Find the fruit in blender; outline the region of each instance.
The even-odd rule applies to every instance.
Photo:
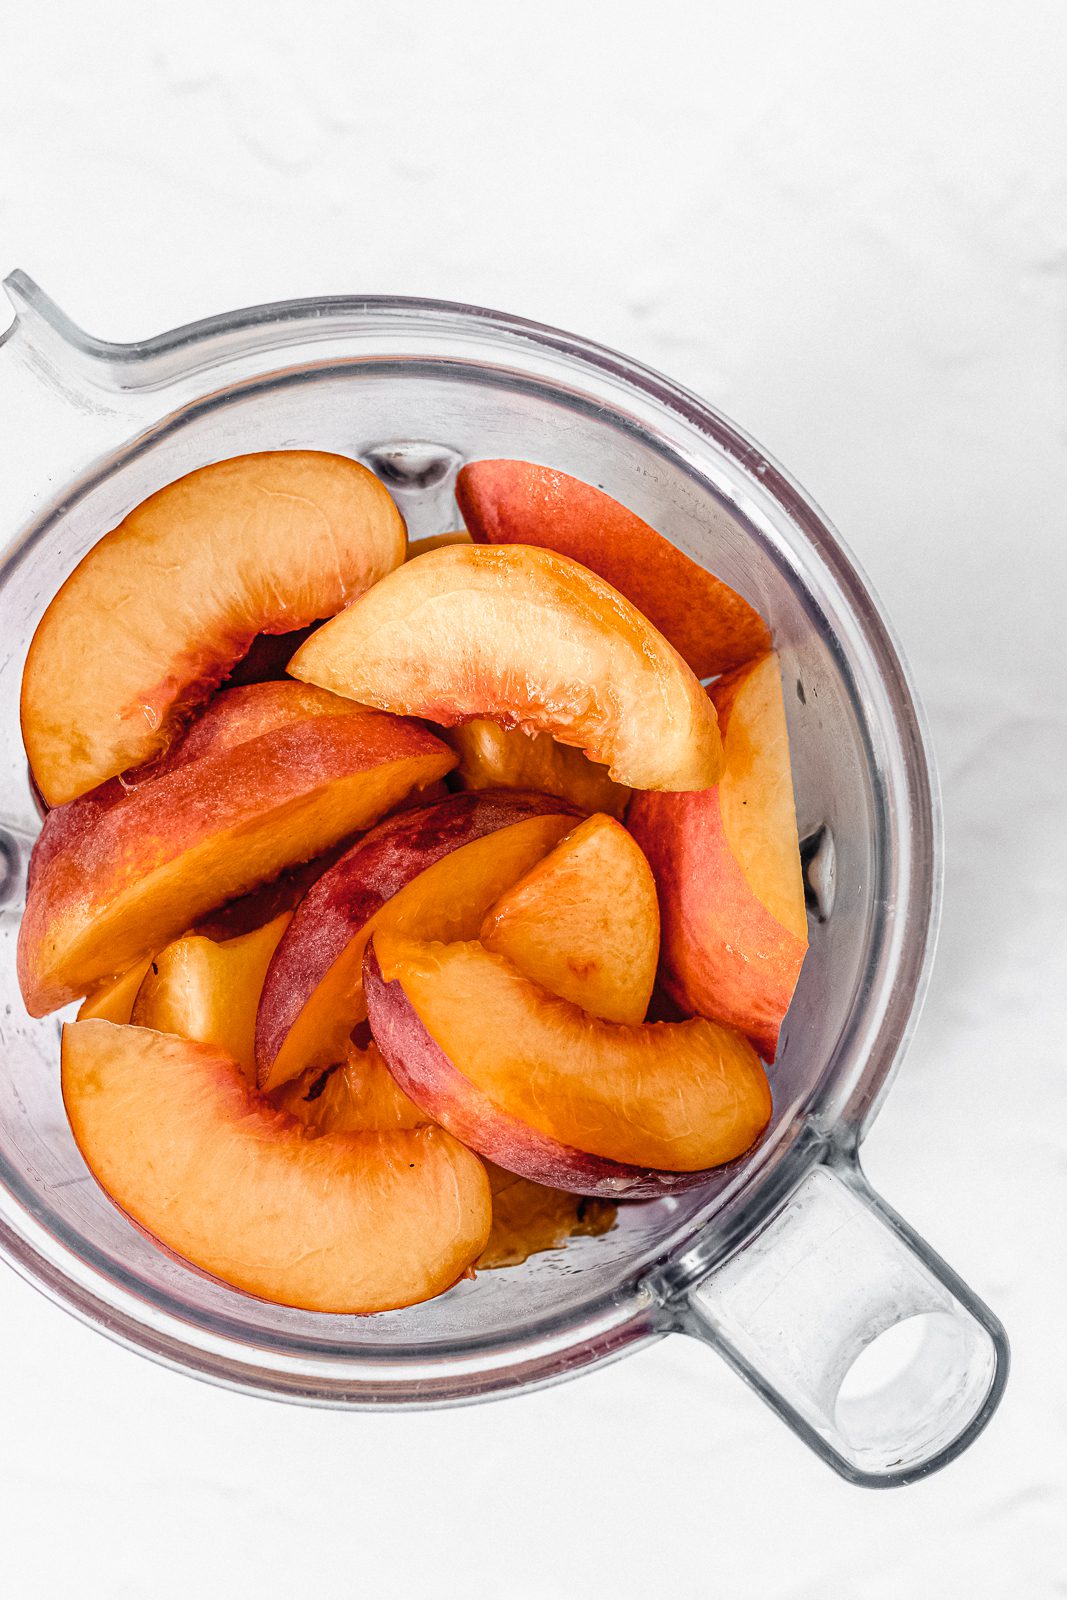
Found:
[[[237,457],[200,468],[153,494],[93,546],[51,601],[33,637],[23,678],[21,709],[23,737],[35,779],[49,805],[64,804],[166,749],[190,710],[207,698],[260,633],[286,633],[332,615],[405,559],[404,523],[386,490],[366,468],[348,458],[312,451],[280,451]]]
[[[718,785],[695,795],[636,795],[628,815],[628,826],[650,862],[658,887],[662,921],[662,975],[666,988],[684,1010],[714,1019],[748,1034],[766,1061],[775,1060],[779,1033],[807,950],[807,927],[786,723],[777,655],[770,653],[718,681],[711,689],[724,733],[727,767]]]
[[[700,789],[717,780],[723,761],[715,709],[682,658],[626,599],[578,563],[549,551],[527,547],[452,546],[441,547],[394,571],[311,636],[289,664],[291,675],[367,704],[451,726],[476,717],[551,735],[607,767],[611,778],[626,786],[674,790]]]

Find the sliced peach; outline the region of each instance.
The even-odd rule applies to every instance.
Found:
[[[679,1006],[745,1032],[766,1060],[775,1060],[780,1028],[796,985],[807,946],[807,928],[787,734],[777,656],[772,653],[719,681],[712,690],[724,731],[727,766],[719,785],[698,795],[635,795],[627,824],[650,861],[658,886],[662,920],[662,977]]]
[[[596,1236],[607,1232],[614,1224],[617,1212],[616,1207],[604,1201],[542,1186],[493,1165],[488,1165],[493,1211],[492,1231],[485,1249],[476,1263],[477,1268],[485,1270],[518,1265],[536,1253],[560,1248],[572,1235]]]
[[[544,546],[582,563],[607,581],[638,608],[687,661],[699,679],[719,675],[768,650],[771,641],[768,626],[748,602],[604,491],[553,469],[517,460],[486,460],[469,464],[460,471],[456,492],[462,514],[476,542]]]
[[[192,933],[166,946],[151,961],[128,1019],[134,1024],[215,1046],[236,1061],[253,1084],[255,1079],[254,1033],[257,1008],[267,967],[292,914],[283,913],[266,925],[229,940],[219,942]]]
[[[491,1196],[483,1164],[440,1128],[332,1134],[314,1139],[291,1117],[253,1095],[236,1064],[216,1048],[154,1031],[93,1020],[65,1026],[62,1055],[63,1096],[74,1138],[93,1176],[118,1206],[146,1233],[201,1271],[254,1296],[312,1311],[366,1314],[421,1302],[452,1286],[484,1249],[490,1230]]]
[[[337,1062],[353,1025],[366,1015],[361,983],[363,951],[381,909],[419,875],[427,876],[430,903],[457,908],[465,904],[463,862],[441,874],[445,858],[485,836],[529,822],[529,826],[492,851],[498,863],[494,894],[480,907],[483,914],[494,898],[552,846],[573,824],[573,816],[561,814],[561,803],[540,795],[487,794],[455,795],[430,807],[391,817],[338,860],[310,889],[301,903],[268,969],[257,1020],[256,1047],[259,1085],[266,1092],[305,1071]]]
[[[453,546],[438,548],[397,569],[310,637],[290,663],[290,674],[370,705],[426,717],[447,727],[481,717],[533,733],[546,732],[606,766],[614,781],[634,787],[674,790],[703,789],[720,775],[722,751],[714,708],[681,657],[629,602],[589,570],[553,552],[526,547]]]
[[[502,895],[483,920],[479,935],[486,948],[506,957],[517,969],[549,991],[606,1020],[622,1023],[643,1022],[655,982],[659,948],[659,913],[654,879],[643,853],[623,827],[613,819],[599,813],[584,821]]]
[[[407,560],[413,560],[429,551],[448,545],[459,544],[469,544],[472,536],[465,528],[422,537],[408,542]]]
[[[525,875],[574,825],[575,817],[554,810],[543,815],[531,816],[477,839],[437,861],[400,890],[379,913],[372,930],[425,942],[475,938],[491,906],[498,900],[506,888]]]
[[[120,1024],[130,1023],[134,1003],[144,978],[151,965],[152,956],[146,956],[116,977],[106,980],[92,991],[82,1004],[77,1014],[77,1021],[98,1019]]]
[[[411,1099],[464,1143],[502,1167],[552,1187],[608,1196],[648,1196],[699,1183],[709,1170],[747,1151],[768,1123],[772,1105],[766,1075],[750,1044],[740,1036],[703,1020],[631,1026],[606,1022],[548,993],[474,940],[449,944],[418,944],[377,931],[365,957],[364,983],[373,1035],[392,1073]]]
[[[265,683],[223,692],[175,750],[132,787],[117,780],[48,814],[31,859],[27,905],[18,938],[19,979],[28,1011],[38,1016],[84,994],[99,982],[165,945],[212,908],[370,825],[414,787],[437,780],[455,762],[451,751],[422,727],[321,693],[313,706],[306,688],[290,683]]]
[[[383,485],[356,461],[319,452],[285,451],[237,457],[201,468],[165,487],[137,507],[90,550],[51,601],[32,640],[22,685],[22,730],[31,768],[48,803],[64,804],[130,767],[140,766],[170,743],[186,712],[205,698],[245,653],[257,633],[285,633],[332,615],[405,559],[404,523]]]
[[[427,1125],[429,1119],[402,1091],[384,1062],[373,1040],[363,1049],[348,1041],[342,1062],[323,1071],[315,1069],[281,1086],[271,1097],[273,1104],[295,1117],[310,1130],[317,1133],[353,1132],[415,1128]]]
[[[476,719],[449,729],[445,737],[460,759],[455,775],[465,789],[516,788],[552,794],[590,813],[600,811],[621,818],[632,791],[610,780],[605,768],[590,761],[579,749],[559,743],[548,734],[527,734],[520,728],[506,728],[486,719]]]

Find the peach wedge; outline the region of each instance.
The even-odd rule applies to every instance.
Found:
[[[266,969],[291,916],[284,912],[270,923],[229,940],[218,941],[192,933],[168,945],[151,960],[128,1019],[135,1025],[173,1034],[215,1046],[238,1062],[250,1082],[255,1082],[254,1032],[257,1009]]]
[[[807,927],[786,725],[777,656],[771,653],[719,681],[712,690],[724,731],[727,766],[720,784],[699,795],[636,795],[627,824],[649,859],[658,887],[662,921],[662,976],[666,988],[680,1006],[747,1033],[767,1062],[775,1059],[780,1028],[795,988],[807,947]]]
[[[220,694],[177,749],[131,787],[117,780],[48,814],[31,858],[27,903],[18,941],[18,973],[27,1010],[38,1016],[65,1004],[160,948],[225,899],[238,896],[375,822],[414,787],[434,782],[455,763],[451,751],[422,727],[286,681],[238,688]]]
[[[152,494],[90,550],[51,601],[32,640],[22,686],[22,731],[33,774],[49,805],[64,804],[127,769],[142,764],[169,745],[186,713],[222,681],[259,633],[287,633],[335,613],[405,559],[406,539],[403,522],[387,492],[372,474],[353,460],[318,452],[295,450],[242,456],[203,467]]]
[[[701,789],[717,780],[723,760],[715,710],[683,659],[626,599],[584,567],[555,553],[528,547],[452,546],[438,548],[395,570],[309,638],[289,664],[292,676],[383,709],[426,717],[447,727],[478,717],[552,736],[607,767],[611,778],[626,786],[671,790]]]
[[[460,471],[456,493],[462,514],[476,542],[545,546],[584,564],[630,600],[680,653],[699,678],[712,677],[740,665],[767,650],[771,641],[766,623],[748,602],[628,509],[601,490],[557,470],[518,460],[485,460],[469,464]]]
[[[560,814],[560,804],[542,796],[508,793],[452,796],[431,806],[390,818],[352,848],[308,890],[278,948],[266,975],[256,1026],[256,1051],[259,1087],[267,1092],[310,1068],[330,1066],[340,1060],[350,1031],[366,1014],[361,984],[363,950],[382,909],[410,885],[420,907],[427,900],[458,914],[466,902],[464,861],[445,867],[445,858],[502,829],[508,839],[491,848],[497,870],[482,911],[573,825],[573,816]]]
[[[608,1197],[646,1197],[699,1183],[711,1169],[743,1154],[765,1128],[772,1110],[764,1068],[746,1039],[703,1020],[630,1026],[605,1022],[547,992],[476,941],[422,944],[377,934],[366,952],[364,980],[372,1032],[392,1073],[411,1099],[464,1143],[501,1167],[555,1188]]]
[[[644,854],[624,828],[613,819],[598,813],[579,825],[496,902],[481,925],[480,941],[547,990],[604,1019],[624,1024],[644,1021],[655,980],[659,950],[659,915],[655,883]]]
[[[215,1047],[144,1029],[93,1020],[68,1024],[63,1033],[61,1089],[75,1141],[96,1181],[141,1230],[201,1271],[248,1294],[310,1311],[366,1314],[414,1304],[442,1292],[458,1280],[486,1246],[491,1222],[490,1186],[481,1161],[437,1127],[310,1136],[296,1120],[253,1095],[236,1063]]]

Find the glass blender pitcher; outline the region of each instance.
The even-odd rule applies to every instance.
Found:
[[[17,315],[0,342],[0,435],[8,442],[0,485],[0,921],[3,1057],[0,1079],[0,1254],[52,1299],[113,1338],[175,1368],[244,1390],[333,1407],[440,1406],[513,1393],[570,1377],[676,1330],[714,1347],[812,1448],[853,1483],[900,1485],[944,1465],[982,1430],[1007,1379],[1007,1341],[995,1316],[865,1183],[858,1151],[907,1041],[929,973],[941,880],[938,803],[921,721],[897,647],[865,580],[818,508],[753,442],[703,401],[625,357],[555,330],[469,306],[387,297],[304,300],[239,311],[128,346],[84,335],[21,273],[5,283]],[[30,637],[49,599],[90,546],[149,493],[196,467],[239,453],[290,448],[328,450],[363,460],[388,484],[415,538],[455,526],[454,474],[466,458],[506,456],[542,462],[602,486],[745,595],[770,621],[782,663],[812,942],[771,1075],[775,1117],[757,1148],[692,1192],[621,1206],[615,1230],[462,1283],[431,1303],[367,1318],[301,1312],[255,1300],[189,1269],[140,1235],[93,1182],[71,1138],[59,1093],[58,1018],[28,1019],[15,980],[15,944],[37,816],[18,727],[19,682]]]

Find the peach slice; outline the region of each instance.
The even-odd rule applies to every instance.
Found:
[[[596,1236],[607,1232],[614,1224],[618,1209],[608,1202],[545,1187],[487,1163],[492,1196],[493,1218],[489,1242],[475,1264],[481,1270],[501,1268],[520,1264],[533,1254],[560,1248],[570,1236]]]
[[[627,824],[648,858],[658,885],[662,920],[662,973],[664,984],[680,1006],[747,1033],[767,1062],[775,1059],[780,1028],[794,991],[807,947],[807,925],[785,717],[777,656],[772,653],[724,678],[711,689],[725,734],[726,771],[718,786],[698,795],[635,795]]]
[[[411,1100],[463,1142],[500,1166],[551,1187],[608,1197],[646,1197],[699,1183],[711,1169],[743,1154],[770,1120],[771,1100],[766,1074],[748,1041],[706,1021],[629,1026],[605,1022],[548,993],[477,942],[418,944],[377,931],[365,957],[364,984],[373,1035],[391,1071]]]
[[[290,674],[370,705],[426,717],[447,727],[479,716],[533,733],[546,732],[606,766],[614,781],[633,787],[675,790],[701,789],[718,779],[723,758],[714,708],[681,657],[626,599],[584,567],[555,553],[526,547],[453,546],[436,549],[397,569],[310,637],[290,662]]]
[[[151,964],[152,957],[148,955],[116,977],[106,980],[92,991],[79,1008],[77,1015],[79,1021],[97,1019],[123,1024],[130,1022],[134,1004],[144,978]]]
[[[246,455],[206,466],[166,486],[142,503],[90,550],[51,601],[31,642],[22,685],[22,731],[32,770],[47,802],[64,804],[128,768],[141,765],[169,744],[187,711],[207,697],[260,633],[287,633],[334,614],[404,560],[407,541],[403,521],[384,487],[365,467],[343,457],[306,450]]]
[[[446,857],[477,840],[528,821],[530,825],[492,851],[499,863],[491,894],[481,912],[573,825],[573,816],[560,814],[560,803],[535,794],[454,795],[432,806],[388,819],[337,861],[310,889],[301,903],[268,969],[257,1020],[256,1049],[259,1087],[267,1092],[308,1069],[337,1063],[352,1027],[366,1015],[361,983],[363,951],[381,909],[412,880],[427,875],[429,897],[439,895],[442,906],[464,905],[463,865],[449,869],[445,879],[430,876]]]
[[[312,1070],[282,1085],[271,1097],[272,1104],[292,1115],[314,1133],[380,1131],[427,1126],[429,1119],[402,1091],[386,1066],[373,1039],[363,1049],[348,1041],[342,1061],[324,1071]]]
[[[479,936],[486,948],[507,958],[517,969],[548,991],[607,1021],[638,1024],[644,1020],[655,981],[659,949],[659,913],[654,879],[642,851],[618,821],[598,813],[578,826],[499,898],[482,923]]]
[[[747,601],[605,492],[554,469],[516,460],[487,460],[468,464],[459,473],[456,494],[464,518],[476,542],[544,546],[582,563],[609,583],[637,607],[686,660],[699,679],[719,675],[768,650],[771,642],[768,626]]]
[[[491,1195],[483,1164],[439,1127],[333,1134],[314,1139],[291,1117],[253,1095],[236,1064],[215,1047],[144,1029],[93,1020],[66,1025],[63,1036],[61,1087],[74,1138],[93,1176],[115,1203],[146,1233],[201,1271],[253,1296],[312,1311],[366,1314],[419,1303],[451,1287],[485,1248],[491,1223]]]
[[[284,912],[265,926],[221,943],[194,933],[169,944],[152,959],[128,1019],[134,1024],[214,1046],[239,1063],[251,1083],[255,1080],[254,1036],[257,1007],[267,967],[292,914]]]
[[[477,719],[448,729],[445,737],[460,759],[455,775],[466,790],[514,787],[558,796],[589,813],[602,811],[621,819],[632,791],[610,780],[605,768],[590,761],[579,749],[558,743],[548,734],[527,734],[520,728],[505,728],[489,720]]]
[[[132,786],[116,780],[48,815],[31,858],[27,904],[19,935],[18,970],[25,1003],[32,1015],[44,1015],[168,943],[212,908],[370,825],[414,787],[435,781],[455,763],[453,753],[422,727],[330,696],[287,682],[232,689],[220,694],[178,747]]]
[[[372,1041],[364,1050],[349,1044],[344,1063],[323,1072],[311,1071],[281,1087],[270,1096],[272,1104],[297,1118],[312,1134],[412,1128],[428,1125],[426,1116],[399,1088]],[[487,1164],[492,1198],[492,1227],[487,1245],[474,1265],[481,1270],[517,1265],[535,1253],[559,1248],[571,1235],[599,1235],[611,1229],[617,1209],[609,1203],[547,1188]]]

